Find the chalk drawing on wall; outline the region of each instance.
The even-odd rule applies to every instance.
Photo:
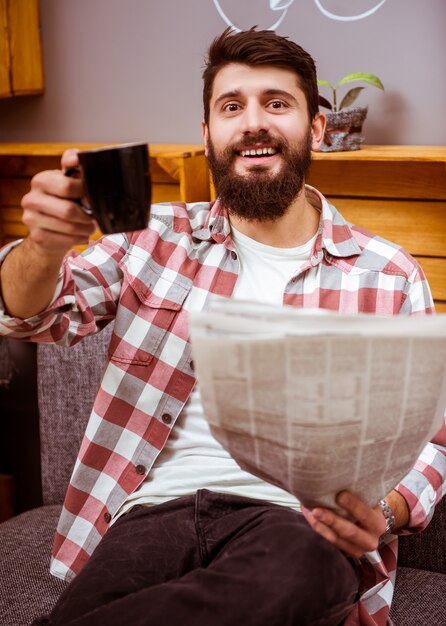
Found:
[[[372,15],[383,6],[386,0],[381,0],[371,8],[358,14],[352,15],[339,15],[334,13],[326,8],[321,0],[314,0],[315,5],[324,16],[335,21],[355,21],[367,18]],[[278,17],[273,13],[272,18],[273,24],[265,29],[269,30],[276,30],[285,18],[287,14],[289,7],[293,4],[294,0],[269,0],[269,7],[271,12],[281,13]],[[221,5],[221,0],[213,0],[214,5],[224,22],[235,31],[240,32],[241,29],[233,22]],[[346,3],[351,6],[351,0]]]
[[[279,26],[285,17],[290,6],[295,0],[269,0],[269,7],[271,11],[276,12],[282,11],[277,19],[277,15],[273,14],[274,23],[270,26],[265,29],[268,30],[276,30]],[[238,32],[240,32],[241,29],[234,24],[222,8],[219,0],[213,0],[215,6],[220,16],[229,27]]]
[[[355,21],[366,18],[374,14],[377,10],[383,6],[386,0],[382,0],[377,4],[373,7],[368,10],[356,15],[348,15],[342,16],[329,11],[325,8],[320,0],[314,0],[317,7],[325,16],[331,19],[339,21]]]

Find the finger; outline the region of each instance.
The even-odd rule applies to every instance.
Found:
[[[327,526],[318,520],[309,509],[302,507],[302,511],[307,521],[313,529],[332,543],[336,545],[338,540],[337,535]]]
[[[47,194],[42,191],[34,189],[23,197],[22,201],[23,215],[23,219],[29,226],[28,219],[32,223],[43,215],[52,216],[64,221],[87,225],[91,225],[93,220],[83,212],[79,206],[75,201]]]
[[[325,517],[326,524],[313,514],[318,512],[317,508],[313,512],[303,512],[307,520],[313,529],[330,542],[348,555],[358,558],[362,556],[367,552],[375,550],[378,546],[378,541],[376,538],[366,537],[360,529],[350,522],[349,523],[358,530],[351,530],[351,535],[347,530],[344,536],[339,535],[332,526],[328,525],[331,521],[330,516]]]
[[[39,211],[39,205],[33,207],[32,201],[28,202],[24,202],[24,208],[22,216],[22,221],[29,228],[30,232],[38,228],[66,234],[73,236],[89,237],[96,230],[97,226],[96,222],[83,214],[78,205],[72,202],[57,199],[49,197],[45,205],[45,211]]]
[[[347,491],[343,491],[338,494],[336,500],[338,505],[348,512],[356,521],[361,527],[379,536],[385,531],[385,525],[384,516],[380,514],[381,512],[371,507],[353,494]]]
[[[57,211],[41,213],[37,210],[24,210],[22,220],[29,229],[31,238],[42,244],[46,243],[43,239],[44,235],[50,233],[62,235],[62,242],[65,237],[70,239],[70,246],[88,241],[91,236],[98,228],[97,224],[93,219],[86,218],[82,215],[79,221],[71,220],[61,219]],[[74,204],[73,211],[81,211],[75,203],[69,203]]]
[[[62,170],[65,170],[78,167],[79,161],[78,155],[79,149],[69,149],[64,152],[62,156],[61,161]]]
[[[84,191],[83,180],[76,178],[71,178],[64,175],[62,171],[58,170],[53,170],[51,171],[44,171],[37,174],[31,179],[31,190],[36,190],[41,191],[46,194],[56,196],[60,198],[79,199],[84,195]]]
[[[376,549],[379,543],[380,532],[371,531],[356,524],[354,522],[339,515],[330,510],[319,508],[315,508],[312,512],[315,519],[320,523],[326,525],[336,535],[337,539],[336,543],[339,547],[347,545],[354,547],[362,553],[368,552]],[[371,509],[372,515],[376,513]]]

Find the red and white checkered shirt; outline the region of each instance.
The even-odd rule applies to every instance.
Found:
[[[46,311],[25,321],[0,315],[0,334],[37,341],[72,345],[115,319],[106,367],[74,469],[55,537],[51,570],[54,575],[70,580],[81,570],[106,531],[113,515],[147,475],[195,384],[189,339],[188,311],[204,306],[210,293],[230,296],[237,280],[239,265],[226,212],[218,203],[178,203],[153,205],[148,229],[134,233],[107,236],[80,255],[74,253],[66,258],[55,297]],[[424,274],[414,259],[399,247],[350,224],[315,190],[308,187],[307,192],[321,208],[320,226],[310,259],[287,285],[282,302],[298,307],[318,307],[349,313],[363,312],[383,314],[433,314],[432,300]],[[408,532],[424,529],[433,513],[434,507],[444,493],[446,476],[446,431],[445,427],[434,443],[428,444],[413,469],[398,487],[412,509]],[[396,569],[397,537],[389,536],[385,545],[363,559],[362,597],[346,623],[384,626],[388,618]]]

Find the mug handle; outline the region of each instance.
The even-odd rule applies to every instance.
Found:
[[[81,199],[75,199],[74,202],[76,202],[84,213],[89,216],[93,216],[93,212],[91,208],[86,206],[82,203]],[[80,169],[77,167],[71,167],[73,168],[68,168],[64,173],[64,175],[70,177],[74,177],[78,174],[80,174]]]

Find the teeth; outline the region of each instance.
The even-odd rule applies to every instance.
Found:
[[[253,156],[272,155],[276,153],[277,152],[275,148],[269,147],[264,147],[266,148],[251,149],[247,150],[243,150],[240,152],[241,156]]]

